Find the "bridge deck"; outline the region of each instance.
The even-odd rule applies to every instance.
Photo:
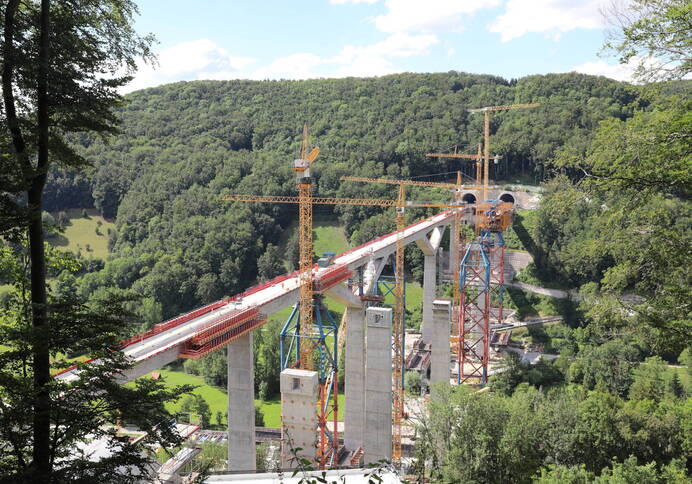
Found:
[[[201,315],[187,319],[183,316],[162,324],[174,323],[175,325],[159,332],[151,331],[125,341],[122,349],[123,353],[135,363],[135,367],[124,375],[125,381],[136,378],[177,359],[181,350],[202,328],[234,311],[254,307],[264,314],[270,314],[293,304],[297,301],[299,292],[299,280],[297,272],[273,279],[249,289],[240,295],[210,304],[213,309]],[[395,251],[398,232],[394,232],[373,240],[341,254],[334,259],[334,265],[345,265],[352,270],[362,266],[372,259],[386,257]],[[403,231],[404,244],[408,244],[426,236],[432,229],[449,224],[453,218],[453,210],[449,210],[406,227]],[[68,381],[76,379],[78,370],[75,366],[54,375],[57,379]],[[315,278],[329,269],[315,267]],[[193,315],[197,310],[187,315]],[[175,323],[180,318],[180,324]]]

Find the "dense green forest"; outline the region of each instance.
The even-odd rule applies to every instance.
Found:
[[[218,199],[225,192],[252,194],[294,194],[294,184],[289,162],[297,155],[302,124],[309,122],[313,144],[322,149],[315,171],[317,190],[322,195],[393,197],[392,188],[340,183],[340,175],[415,177],[443,174],[425,179],[442,180],[458,169],[472,173],[471,163],[424,158],[426,151],[450,149],[454,144],[473,151],[480,138],[483,117],[465,111],[470,107],[527,102],[541,103],[540,108],[500,113],[492,118],[493,149],[505,157],[494,173],[495,178],[542,180],[551,161],[565,144],[585,152],[600,121],[610,117],[623,121],[653,103],[636,87],[604,78],[575,74],[533,76],[509,81],[497,77],[452,72],[440,74],[399,74],[380,78],[291,81],[206,81],[177,83],[132,93],[119,111],[122,134],[108,140],[85,136],[75,140],[81,154],[94,165],[88,172],[74,175],[56,168],[51,173],[47,191],[47,208],[53,211],[94,204],[106,218],[116,217],[117,230],[111,236],[112,255],[103,269],[80,280],[80,293],[90,295],[102,288],[131,289],[147,298],[145,319],[150,323],[229,294],[236,293],[263,277],[273,276],[279,269],[269,263],[259,274],[256,263],[295,217],[294,207],[229,204]],[[335,210],[352,241],[359,243],[394,227],[390,216],[371,218],[382,210],[368,207],[339,207]],[[427,193],[426,198],[446,196],[442,193]]]

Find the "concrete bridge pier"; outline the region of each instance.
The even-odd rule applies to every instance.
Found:
[[[431,385],[441,382],[450,382],[450,347],[452,302],[448,300],[435,300],[433,304],[433,316],[434,320],[431,343],[431,363],[430,381]]]
[[[363,309],[346,307],[346,323],[345,368],[344,423],[344,443],[346,448],[353,451],[364,446],[365,418],[365,313]]]
[[[391,461],[392,455],[392,330],[393,309],[389,308],[368,308],[366,313],[367,329],[366,343],[365,394],[365,431],[364,460],[365,464],[375,463],[383,459]]]
[[[250,332],[230,342],[227,347],[228,353],[227,362],[228,378],[228,470],[243,470],[252,471],[256,470],[255,427],[254,384],[253,341],[252,333]]]
[[[433,303],[436,297],[437,279],[437,255],[444,232],[444,227],[437,227],[430,232],[430,235],[415,242],[422,251],[424,255],[423,301],[421,329],[421,337],[426,342],[431,342],[432,335],[433,315]]]

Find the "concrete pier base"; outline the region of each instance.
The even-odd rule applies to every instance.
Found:
[[[294,453],[311,461],[315,459],[318,436],[317,424],[318,372],[296,369],[286,369],[281,372],[280,379],[280,384],[282,408],[282,447],[281,454],[282,466],[287,468],[296,466]],[[299,447],[303,450],[296,451]]]
[[[431,343],[433,320],[433,303],[436,297],[436,290],[437,282],[436,278],[437,266],[436,250],[433,254],[424,256],[423,300],[421,330],[421,337],[427,343]]]
[[[239,470],[252,471],[256,470],[255,427],[254,384],[253,341],[251,332],[232,341],[228,345],[228,356],[227,360],[228,378],[228,470]]]
[[[392,453],[392,326],[393,311],[389,308],[369,308],[366,312],[367,333],[366,340],[365,404],[365,411],[364,460],[365,464],[374,463],[384,458],[391,461]]]
[[[448,300],[435,300],[433,304],[433,322],[431,344],[431,364],[430,381],[431,385],[441,382],[450,382],[450,347],[451,325],[452,303]]]
[[[365,309],[349,308],[346,311],[345,379],[344,414],[344,443],[346,448],[352,451],[364,446],[365,410]]]

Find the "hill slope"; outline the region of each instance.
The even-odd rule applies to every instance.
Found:
[[[165,316],[240,290],[258,279],[256,262],[268,243],[278,244],[282,231],[297,217],[295,207],[230,204],[218,200],[223,192],[254,194],[294,194],[294,180],[289,161],[297,154],[302,123],[309,122],[313,144],[321,148],[314,175],[317,191],[323,195],[393,197],[391,188],[338,182],[341,175],[412,177],[458,170],[459,162],[424,158],[426,151],[473,146],[480,140],[482,116],[470,114],[465,108],[487,105],[538,102],[541,108],[497,114],[492,120],[493,149],[506,156],[496,175],[503,177],[518,173],[540,173],[556,151],[565,144],[587,148],[592,130],[606,116],[627,117],[635,105],[641,104],[636,87],[604,78],[575,74],[532,76],[514,81],[488,76],[451,72],[436,74],[399,74],[378,78],[293,81],[211,81],[183,82],[132,93],[121,111],[123,133],[107,143],[99,139],[80,139],[83,155],[95,165],[86,184],[81,179],[65,189],[70,177],[54,173],[51,194],[69,194],[74,205],[74,190],[91,190],[83,198],[92,197],[104,216],[117,216],[117,238],[113,259],[101,273],[88,276],[81,287],[87,294],[104,285],[131,288],[152,298]],[[369,207],[339,207],[335,210],[349,238],[357,228],[361,239],[391,230],[393,217],[386,216],[362,228],[359,223],[383,211]],[[412,198],[446,198],[447,193],[413,193]],[[59,205],[60,197],[47,197]],[[470,173],[470,163],[461,165]],[[409,217],[425,215],[419,211]]]

